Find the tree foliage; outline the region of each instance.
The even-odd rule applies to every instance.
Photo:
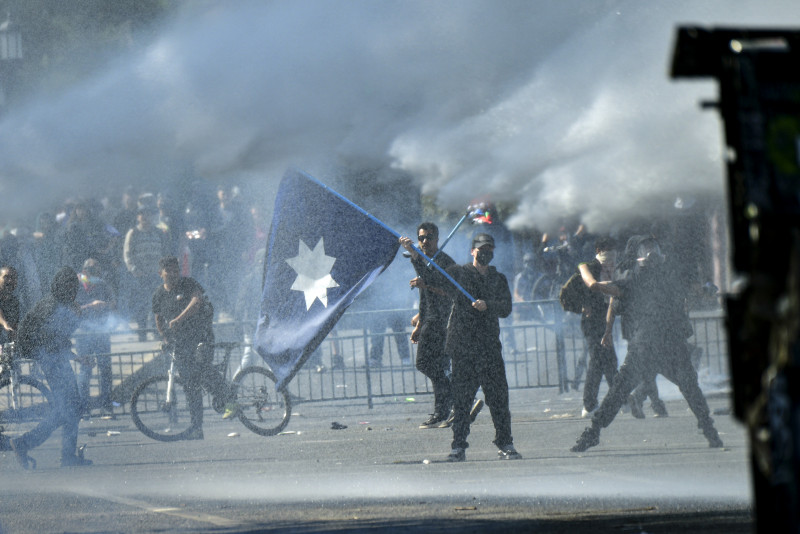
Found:
[[[150,42],[160,22],[173,13],[180,0],[0,0],[0,20],[7,16],[22,32],[24,58],[13,67],[15,101],[28,95],[60,91],[95,72],[119,54]]]

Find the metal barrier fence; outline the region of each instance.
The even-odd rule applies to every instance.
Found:
[[[373,399],[380,397],[406,398],[433,392],[430,383],[410,362],[415,361],[416,346],[410,343],[410,320],[416,309],[346,313],[322,345],[287,387],[297,402],[309,402],[339,400],[362,400],[371,407]],[[574,314],[564,314],[556,301],[538,301],[527,303],[538,311],[533,317],[522,320],[518,314],[501,322],[501,334],[508,381],[510,389],[533,388],[557,388],[561,392],[579,388],[583,378],[587,357],[580,328],[580,318]],[[696,367],[712,374],[728,376],[727,348],[722,311],[694,312],[690,314],[695,334],[687,341],[693,346]],[[146,376],[164,370],[164,363],[159,350],[120,352],[102,356],[111,359],[114,379],[113,400],[120,405],[117,410],[126,412],[133,387]],[[253,331],[253,324],[215,323],[216,341],[241,341],[241,332]],[[226,377],[231,378],[238,367],[245,347],[240,345],[232,349]],[[616,349],[621,364],[625,353],[625,342],[617,336]],[[381,353],[381,365],[367,365],[370,355]],[[402,326],[398,332],[388,330],[396,317]],[[98,389],[97,376],[92,376],[91,390],[95,396]],[[225,351],[217,351],[217,362],[223,359]],[[401,354],[411,355],[410,360],[402,361]],[[378,344],[382,345],[382,350],[373,349]]]

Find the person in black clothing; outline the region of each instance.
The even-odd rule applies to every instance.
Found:
[[[685,296],[669,269],[665,268],[664,258],[654,238],[645,238],[639,241],[637,266],[624,279],[614,282],[596,282],[591,289],[618,297],[623,302],[632,321],[631,337],[626,358],[611,388],[592,418],[592,425],[586,428],[572,448],[571,452],[582,452],[599,443],[600,430],[610,424],[635,387],[644,379],[658,372],[677,385],[698,420],[698,424],[712,448],[721,448],[723,444],[710,416],[708,405],[698,384],[698,376],[691,363],[686,339],[692,332],[685,306]]]
[[[412,246],[412,239],[402,236],[399,243],[411,253],[411,261],[417,276],[410,281],[410,287],[419,289],[419,312],[412,321],[413,329],[410,340],[418,345],[415,365],[419,371],[431,380],[434,396],[434,411],[430,418],[421,424],[419,428],[434,428],[447,421],[453,406],[449,374],[450,362],[445,352],[445,346],[447,323],[452,302],[448,294],[450,284],[442,273],[424,259]],[[418,247],[429,259],[438,253],[434,261],[441,269],[447,269],[455,265],[455,261],[448,255],[438,250],[438,228],[433,222],[423,222],[417,227]]]
[[[610,388],[617,373],[617,358],[613,345],[602,345],[601,341],[606,330],[606,317],[608,306],[605,296],[601,292],[590,291],[584,303],[581,319],[581,328],[589,355],[589,359],[584,387],[582,417],[587,418],[598,407],[598,395],[601,381],[604,376]],[[578,264],[578,270],[585,285],[589,287],[599,281],[612,281],[616,255],[614,239],[600,237],[595,243],[596,256],[592,261]]]
[[[509,316],[512,310],[511,294],[506,277],[489,264],[494,256],[494,239],[489,234],[477,234],[473,239],[471,247],[472,263],[452,266],[447,271],[458,284],[476,300],[472,302],[462,293],[452,286],[448,287],[453,299],[453,305],[447,329],[446,354],[451,358],[453,367],[452,380],[454,411],[452,451],[446,460],[453,462],[464,461],[470,427],[470,408],[478,388],[482,387],[495,429],[495,443],[500,459],[517,459],[522,457],[513,447],[508,389],[500,339],[499,319]]]
[[[20,301],[14,293],[17,287],[18,277],[16,269],[10,266],[4,266],[0,268],[0,344],[14,341],[16,337],[16,332],[20,317]]]
[[[178,373],[184,380],[192,427],[187,439],[203,439],[203,407],[202,388],[206,387],[213,397],[228,401],[230,391],[223,378],[212,365],[214,336],[212,328],[213,316],[213,308],[206,298],[202,286],[192,278],[181,276],[178,259],[172,255],[160,259],[158,271],[164,283],[155,292],[152,299],[152,310],[165,348],[170,347],[174,348]]]
[[[643,403],[646,398],[650,397],[651,407],[657,417],[668,417],[668,412],[664,403],[660,398],[656,381],[656,374],[653,370],[649,376],[645,377],[629,398],[628,404],[633,416],[640,419],[644,419]],[[632,336],[633,319],[620,299],[612,297],[609,303],[606,319],[606,331],[600,343],[606,347],[613,347],[613,332],[614,317],[618,314],[621,318],[621,331],[623,339],[629,341]],[[617,278],[624,278],[637,264],[638,249],[641,242],[650,238],[649,236],[637,235],[630,238],[626,245],[623,257],[618,266],[617,273]]]

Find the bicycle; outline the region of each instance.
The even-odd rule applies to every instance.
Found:
[[[2,351],[0,355],[0,450],[11,450],[10,440],[24,437],[40,426],[47,417],[52,409],[52,394],[48,387],[42,382],[29,374],[23,374],[21,369],[24,363],[31,369],[36,363],[32,360],[15,358],[15,346],[13,342],[2,344]]]
[[[175,441],[185,439],[192,430],[189,408],[184,382],[175,368],[175,352],[173,347],[167,351],[171,361],[167,373],[146,379],[134,389],[131,400],[131,413],[134,424],[146,436],[161,441]],[[276,435],[286,427],[291,416],[291,403],[288,391],[275,389],[276,378],[270,369],[258,366],[251,366],[240,370],[228,384],[232,389],[234,401],[238,409],[236,415],[241,423],[252,432],[264,436]],[[239,343],[216,343],[212,347],[226,349],[222,362],[213,366],[225,376],[232,351]],[[226,410],[223,399],[213,398],[211,407],[220,414]],[[197,350],[204,350],[201,343]]]

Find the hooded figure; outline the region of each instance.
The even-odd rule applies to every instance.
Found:
[[[73,357],[71,337],[79,323],[81,311],[75,300],[79,287],[78,275],[71,267],[63,267],[56,274],[51,285],[51,294],[39,301],[25,317],[20,325],[18,336],[19,353],[24,357],[36,359],[46,378],[52,394],[52,408],[40,425],[24,435],[11,440],[11,446],[21,466],[26,469],[36,464],[26,453],[44,442],[57,427],[62,426],[61,467],[90,465],[91,461],[85,460],[81,454],[77,454],[78,427],[82,405],[75,376],[69,361]]]

